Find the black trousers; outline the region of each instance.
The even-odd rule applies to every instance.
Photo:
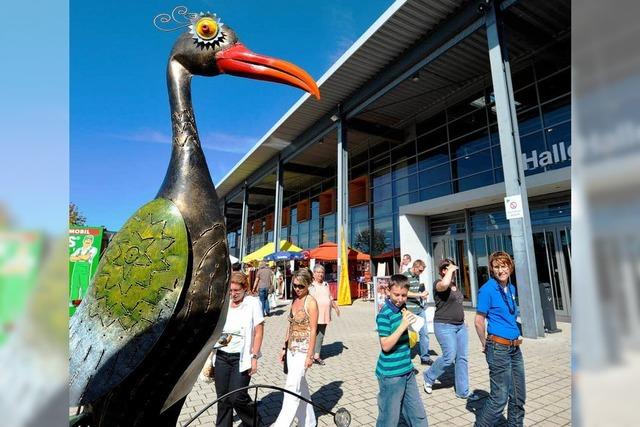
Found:
[[[249,369],[243,372],[239,372],[239,353],[226,353],[219,350],[216,355],[214,376],[215,374],[215,385],[217,397],[220,397],[236,389],[248,386],[250,382]],[[250,397],[247,391],[245,390],[233,394],[227,398],[217,403],[218,408],[216,426],[228,427],[232,427],[233,421],[233,411],[234,409],[242,422],[242,426],[248,427],[253,426],[253,420],[255,404]],[[258,414],[256,425],[260,425],[260,419]]]

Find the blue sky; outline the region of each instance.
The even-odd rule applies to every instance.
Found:
[[[156,14],[171,11],[176,5],[183,4],[193,12],[212,11],[234,29],[243,43],[253,51],[297,63],[317,80],[391,4],[391,0],[263,1],[195,1],[180,3],[165,1],[115,2],[91,2],[72,0],[70,4],[70,198],[87,218],[88,225],[102,225],[116,231],[138,207],[153,199],[164,177],[170,154],[170,125],[165,73],[167,58],[173,44],[180,32],[164,33],[155,29],[151,21]],[[228,76],[220,76],[213,78],[194,77],[192,85],[194,108],[201,139],[213,179],[216,184],[303,93],[294,87]]]

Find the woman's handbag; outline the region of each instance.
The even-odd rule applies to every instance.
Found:
[[[285,353],[283,359],[283,370],[284,374],[288,374],[287,356],[288,348],[288,342],[289,341],[285,342]]]
[[[209,383],[213,382],[215,378],[214,375],[213,352],[212,352],[207,359],[205,364],[200,374],[200,379],[204,382]]]
[[[268,301],[270,310],[274,310],[277,306],[278,305],[277,300],[276,294],[275,293],[271,293],[268,297]]]

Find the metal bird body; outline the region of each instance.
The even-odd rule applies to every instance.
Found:
[[[163,183],[155,199],[138,210],[115,237],[102,258],[89,292],[70,323],[70,404],[87,406],[90,421],[86,425],[106,426],[175,425],[183,402],[193,385],[225,317],[228,298],[229,261],[224,220],[218,209],[218,199],[199,140],[191,99],[191,79],[193,75],[214,76],[222,73],[283,83],[299,87],[319,97],[317,86],[308,74],[289,63],[252,53],[239,43],[233,30],[221,24],[215,15],[199,14],[192,24],[192,31],[179,37],[169,58],[167,77],[173,135],[171,160]]]

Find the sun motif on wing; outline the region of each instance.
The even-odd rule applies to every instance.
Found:
[[[194,40],[202,47],[213,47],[219,45],[224,39],[225,35],[222,29],[224,25],[216,14],[207,13],[199,13],[192,21],[192,23],[189,27],[189,32]]]
[[[141,209],[132,216],[110,244],[97,271],[94,281],[96,305],[90,314],[101,313],[112,321],[117,320],[125,330],[141,322],[148,325],[152,323],[159,310],[168,309],[177,301],[176,289],[183,283],[188,250],[184,226],[176,207],[165,201],[157,199]]]

